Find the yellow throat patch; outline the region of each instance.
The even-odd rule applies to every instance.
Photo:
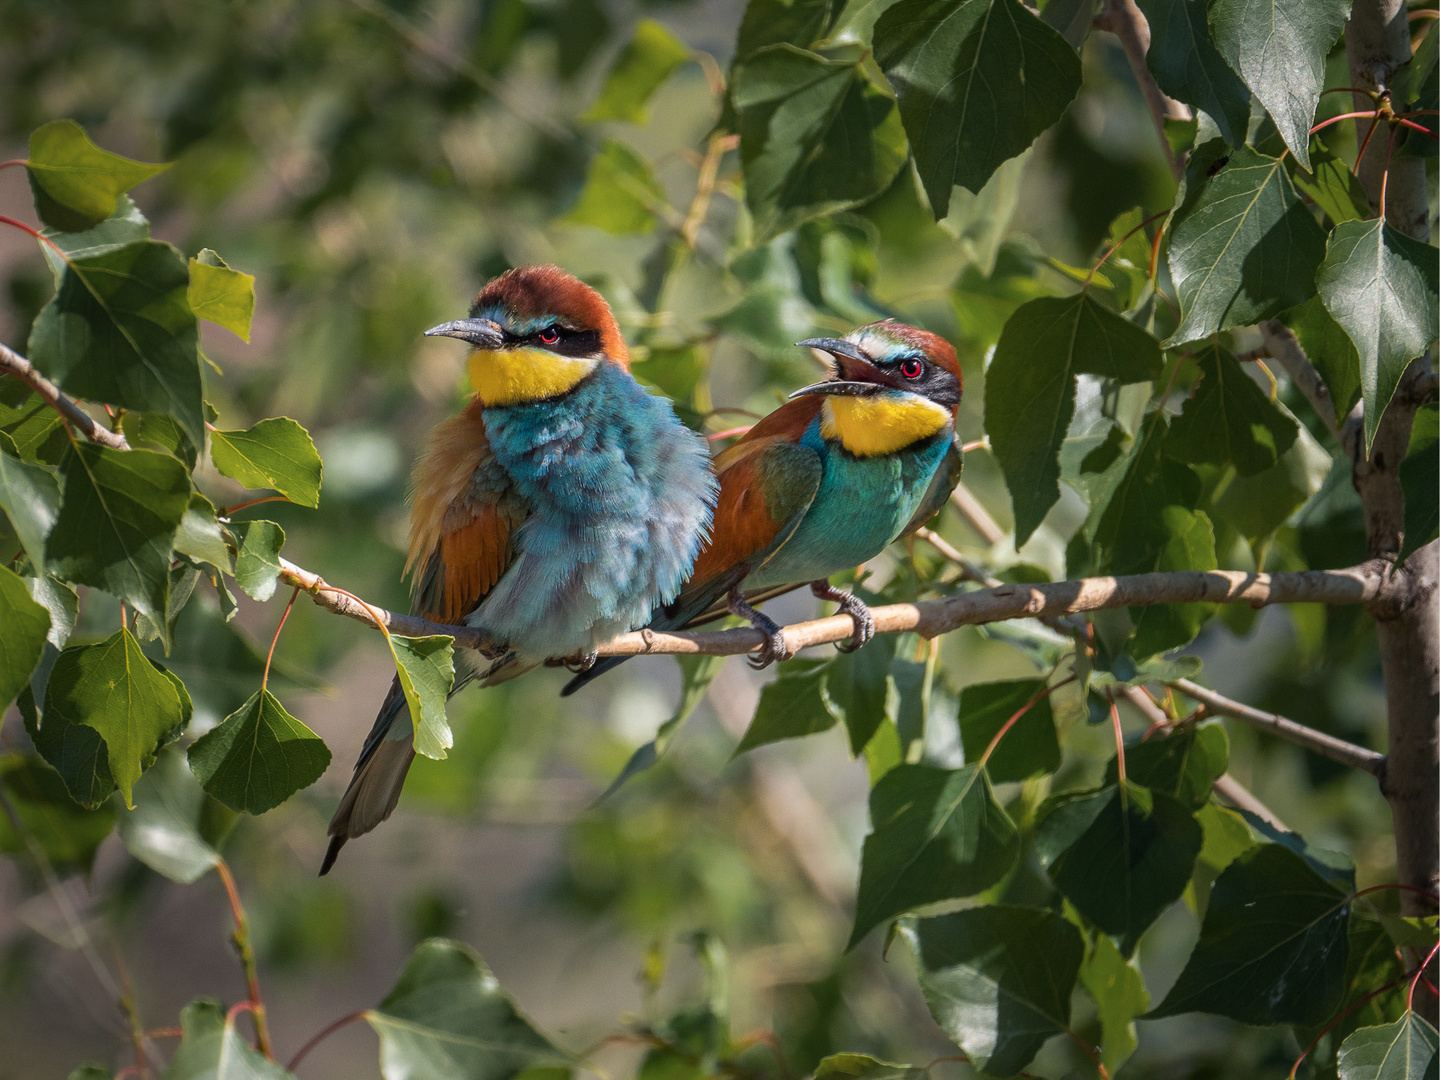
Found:
[[[821,435],[828,439],[838,438],[845,450],[859,457],[877,456],[893,453],[941,430],[952,420],[948,409],[917,394],[901,392],[880,394],[873,397],[830,396],[825,399],[821,417]]]
[[[474,350],[467,361],[472,388],[487,407],[515,405],[552,398],[568,391],[595,368],[601,361],[594,358],[564,357],[542,349],[520,348],[504,350]]]

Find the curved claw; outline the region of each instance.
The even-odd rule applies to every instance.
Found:
[[[776,662],[788,659],[793,655],[788,648],[780,627],[771,619],[751,606],[746,600],[738,584],[729,591],[726,604],[731,613],[747,619],[753,627],[765,634],[766,640],[759,652],[748,657],[747,662],[753,669],[760,670]]]
[[[853,653],[874,638],[876,631],[875,620],[868,606],[853,594],[830,585],[827,581],[816,581],[811,584],[811,592],[818,598],[838,603],[839,612],[850,616],[856,628],[848,642],[835,645],[839,652]]]
[[[776,662],[790,659],[793,654],[788,650],[783,634],[777,629],[773,632],[768,633],[767,639],[760,651],[747,657],[747,663],[754,670],[761,670]],[[765,627],[756,627],[763,630]]]
[[[563,658],[559,663],[574,675],[583,674],[593,668],[598,660],[598,652],[593,650],[584,654]]]

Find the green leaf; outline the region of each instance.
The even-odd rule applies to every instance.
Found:
[[[1023,152],[1038,135],[1057,121],[1081,86],[1081,63],[1065,38],[1017,0],[904,0],[885,11],[874,25],[874,56],[899,97],[901,119],[936,220],[947,215],[952,186],[958,184],[978,193],[1002,162]]]
[[[115,816],[112,809],[83,810],[72,801],[59,777],[38,757],[11,752],[0,755],[0,779],[9,804],[19,821],[21,831],[17,833],[8,814],[0,815],[0,853],[28,855],[32,853],[30,842],[35,843],[52,863],[75,864],[88,868],[93,862],[96,849],[112,830]]]
[[[108,218],[91,228],[76,232],[47,228],[41,231],[48,242],[41,244],[41,250],[58,284],[63,276],[67,258],[84,258],[113,251],[138,241],[148,240],[150,236],[149,222],[128,195],[120,195],[114,212]]]
[[[1316,140],[1311,152],[1310,172],[1298,169],[1293,176],[1294,183],[1301,192],[1308,196],[1324,211],[1334,224],[1366,219],[1371,213],[1368,197],[1360,180],[1341,157]]]
[[[1332,1016],[1343,994],[1347,951],[1348,887],[1326,880],[1300,855],[1281,844],[1261,844],[1237,857],[1216,880],[1198,942],[1176,984],[1150,1017],[1157,1018],[1193,1011],[1211,1012],[1250,1024],[1319,1024]]]
[[[1249,540],[1270,535],[1321,488],[1333,465],[1331,455],[1321,447],[1302,424],[1295,443],[1280,459],[1275,466],[1253,477],[1236,476],[1213,502],[1215,512]]]
[[[1309,168],[1309,134],[1325,79],[1326,57],[1342,31],[1350,10],[1349,0],[1214,0],[1209,9],[1209,22],[1217,48],[1263,104],[1288,147],[1302,166]]]
[[[263,519],[234,523],[230,526],[237,542],[235,565],[235,578],[238,585],[255,600],[261,602],[268,601],[274,594],[280,574],[279,552],[285,543],[285,532],[277,523]]]
[[[861,1053],[835,1053],[824,1058],[814,1067],[813,1080],[922,1080],[928,1071],[914,1066],[892,1063]]]
[[[1195,356],[1202,375],[1195,391],[1186,402],[1180,416],[1172,422],[1165,450],[1170,454],[1190,463],[1233,464],[1241,475],[1252,476],[1273,466],[1295,441],[1299,425],[1272,402],[1227,348],[1211,344]]]
[[[1440,416],[1436,403],[1432,402],[1418,409],[1414,418],[1407,455],[1399,467],[1399,476],[1405,504],[1403,542],[1398,560],[1403,562],[1411,553],[1433,540],[1440,532],[1440,499],[1436,496],[1440,487],[1440,451],[1436,448],[1440,439]]]
[[[213,504],[201,494],[193,493],[190,498],[175,537],[175,551],[201,562],[207,562],[227,572],[232,572],[232,556],[225,540],[225,535],[218,522]]]
[[[33,132],[30,138],[27,171],[37,197],[37,208],[46,224],[69,231],[87,228],[109,217],[115,210],[118,197],[134,186],[168,168],[168,164],[141,163],[100,149],[91,142],[80,125],[70,119],[51,121]]]
[[[987,373],[985,389],[985,428],[991,438],[992,450],[1003,471],[1014,505],[1017,545],[1023,545],[1059,498],[1059,452],[1075,410],[1075,376],[1083,373],[1111,378],[1127,383],[1157,379],[1163,361],[1158,344],[1149,334],[1098,304],[1083,291],[1073,297],[1040,297],[1019,307],[1005,325]]]
[[[453,743],[453,736],[446,717],[445,705],[454,680],[453,639],[447,636],[408,637],[392,634],[387,637],[414,725],[414,748],[417,753],[441,761]]]
[[[63,712],[50,712],[47,701],[45,713],[41,714],[22,710],[26,717],[26,729],[36,750],[58,775],[73,802],[87,809],[94,809],[102,805],[117,789],[109,764],[106,743],[95,729],[77,722]]]
[[[176,530],[190,501],[191,482],[182,464],[170,456],[143,450],[118,451],[85,442],[74,445],[62,464],[63,498],[60,512],[46,544],[49,569],[69,581],[104,589],[130,604],[157,625],[164,624],[170,585],[169,569]]]
[[[45,567],[45,541],[52,529],[58,514],[60,501],[59,488],[53,472],[45,467],[22,460],[18,448],[9,435],[0,432],[0,508],[13,526],[22,547],[35,568]]]
[[[163,739],[185,722],[178,691],[168,678],[153,666],[130,631],[122,629],[101,643],[64,649],[52,670],[45,698],[45,722],[55,718],[93,728],[105,742],[109,769],[129,808],[134,806],[132,790],[141,773],[143,762],[156,752]]]
[[[559,220],[570,224],[590,226],[615,234],[650,233],[656,224],[656,209],[668,205],[665,195],[647,162],[624,144],[612,139],[607,141],[591,162],[585,185],[575,206]]]
[[[853,948],[870,930],[886,920],[932,902],[973,895],[996,883],[1012,868],[1019,853],[1019,835],[1014,824],[999,805],[983,768],[973,764],[951,771],[924,765],[900,764],[885,774],[869,794],[872,831],[864,842],[854,927],[848,947]]]
[[[30,360],[71,395],[139,410],[170,413],[196,447],[204,444],[203,386],[198,351],[198,327],[188,301],[189,272],[185,258],[171,245],[147,239],[68,262],[55,297],[39,313],[29,337]]]
[[[21,460],[28,462],[41,461],[53,464],[60,460],[70,444],[66,431],[59,416],[46,401],[15,376],[0,374],[0,431],[11,439]]]
[[[1300,344],[1321,376],[1331,396],[1337,426],[1341,424],[1361,394],[1360,358],[1356,348],[1343,328],[1332,318],[1320,296],[1316,295],[1284,314],[1283,321],[1295,334]]]
[[[1209,801],[1212,785],[1228,768],[1229,741],[1223,724],[1217,721],[1182,727],[1167,734],[1155,736],[1126,748],[1127,780],[1172,798],[1191,810],[1198,810]],[[1118,772],[1116,760],[1112,759],[1107,767],[1106,783],[1116,783]]]
[[[682,680],[681,698],[674,714],[658,728],[655,737],[635,750],[620,773],[601,795],[597,803],[608,798],[633,776],[652,767],[665,752],[680,728],[708,692],[710,685],[724,663],[725,657],[701,655],[677,655],[676,659],[681,670]]]
[[[1160,88],[1169,96],[1199,109],[1212,119],[1225,142],[1234,147],[1245,143],[1250,109],[1251,91],[1229,65],[1212,40],[1207,19],[1207,0],[1139,0],[1139,5],[1149,25],[1151,37],[1146,63]]]
[[[282,417],[262,420],[247,431],[213,431],[211,435],[211,456],[217,471],[252,489],[274,489],[294,503],[311,508],[317,507],[322,475],[322,462],[307,430],[294,420]]]
[[[24,580],[7,568],[0,566],[0,711],[4,710],[27,685],[42,656],[51,622],[48,610],[33,599]]]
[[[1327,309],[1350,338],[1359,354],[1367,455],[1380,420],[1407,366],[1436,340],[1440,289],[1440,262],[1435,248],[1404,235],[1379,219],[1340,223],[1332,232],[1315,283]]]
[[[245,342],[249,342],[255,303],[253,276],[232,269],[213,250],[206,248],[189,260],[188,300],[196,317],[212,322],[230,331]]]
[[[1050,700],[1046,697],[1036,702],[1010,728],[986,763],[989,778],[994,782],[1018,781],[1054,772],[1059,766],[1061,759]],[[1012,716],[1046,688],[1046,679],[1036,678],[972,685],[961,691],[958,719],[965,760],[978,762],[994,737]]]
[[[1202,845],[1202,829],[1187,809],[1167,795],[1138,788],[1105,787],[1095,792],[1070,792],[1047,799],[1038,813],[1035,841],[1038,856],[1061,892],[1090,922],[1119,939],[1122,952],[1130,955],[1141,935],[1186,888]]]
[[[198,823],[206,797],[179,751],[170,750],[160,754],[155,765],[148,769],[135,786],[136,808],[120,814],[119,835],[126,848],[133,857],[169,879],[184,884],[191,884],[218,862],[220,856],[202,836]]]
[[[1159,604],[1129,609],[1134,631],[1126,647],[1134,659],[1142,659],[1186,645],[1194,639],[1203,625],[1218,609],[1219,605],[1208,603]],[[1167,535],[1153,567],[1157,572],[1206,571],[1218,568],[1213,525],[1205,514],[1176,505],[1166,505],[1160,513],[1161,524]]]
[[[1101,1059],[1112,1077],[1139,1045],[1133,1020],[1149,1008],[1150,1000],[1141,973],[1125,959],[1108,935],[1096,935],[1093,946],[1080,968],[1079,979],[1096,1004],[1101,1026]]]
[[[93,1063],[85,1063],[72,1070],[66,1080],[112,1080],[112,1071],[107,1067]]]
[[[784,739],[801,737],[827,730],[839,721],[830,706],[826,684],[826,678],[831,661],[794,660],[780,665],[778,678],[762,688],[756,710],[751,722],[735,751],[736,756],[762,745]]]
[[[830,31],[845,5],[837,0],[748,0],[740,25],[736,45],[736,59],[744,59],[765,45],[786,43],[807,49],[821,41]]]
[[[638,23],[632,36],[609,71],[597,102],[581,117],[586,121],[621,120],[644,125],[648,120],[647,104],[654,93],[690,56],[690,50],[661,24],[653,19],[645,19]]]
[[[891,677],[895,659],[896,637],[886,636],[853,653],[842,653],[828,664],[825,675],[825,701],[827,709],[845,725],[852,755],[860,755],[891,710],[892,694],[899,694]]]
[[[181,1015],[183,1035],[165,1075],[165,1080],[294,1080],[291,1073],[256,1050],[236,1029],[238,1014],[227,1013],[214,1001],[201,999],[186,1005]]]
[[[259,815],[279,805],[296,792],[316,782],[329,765],[332,756],[322,739],[284,709],[279,700],[262,687],[248,702],[194,742],[188,749],[189,764],[206,792],[235,811]]]
[[[380,1037],[380,1070],[385,1080],[507,1080],[534,1066],[571,1066],[571,1061],[521,1016],[488,968],[468,945],[434,938],[421,944],[413,953],[398,982],[377,1008],[366,1011],[365,1018]]]
[[[1068,1030],[1071,996],[1084,951],[1079,931],[1056,912],[992,904],[918,922],[906,932],[921,963],[920,982],[929,1010],[941,1029],[967,1053],[976,1068],[996,1076],[1008,1076],[1024,1068],[1047,1039]]]
[[[1123,311],[1130,310],[1147,296],[1151,284],[1149,271],[1150,243],[1141,227],[1145,214],[1142,208],[1136,207],[1117,216],[1110,224],[1106,249],[1113,248],[1104,267],[1118,308]],[[1098,284],[1102,275],[1097,273],[1095,279]]]
[[[32,598],[49,612],[50,624],[46,639],[58,650],[64,647],[74,629],[78,616],[79,601],[77,592],[67,584],[47,575],[26,577],[26,584]]]
[[[1224,165],[1212,176],[1188,176],[1184,197],[1172,219],[1169,262],[1183,317],[1167,346],[1195,340],[1231,327],[1256,323],[1312,296],[1314,276],[1324,253],[1324,234],[1296,193],[1281,161],[1244,146],[1233,149]]]
[[[1339,1080],[1434,1080],[1437,1074],[1437,1046],[1440,1042],[1435,1027],[1411,1009],[1392,1024],[1360,1028],[1345,1039],[1338,1052]]]
[[[905,137],[894,101],[873,85],[858,62],[828,59],[785,44],[767,46],[735,66],[731,84],[731,100],[736,107],[746,202],[755,220],[756,243],[762,243],[807,221],[869,202],[888,188],[905,161]]]

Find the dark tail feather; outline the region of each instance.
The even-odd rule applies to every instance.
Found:
[[[393,681],[360,754],[353,777],[328,827],[331,840],[320,870],[321,875],[328,873],[345,843],[350,839],[368,832],[390,816],[398,801],[408,769],[415,755],[412,737],[401,740],[386,739],[387,734],[406,703],[397,675]]]

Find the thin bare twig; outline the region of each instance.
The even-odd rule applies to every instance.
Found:
[[[1004,540],[1007,534],[965,484],[962,480],[956,486],[951,496],[951,501],[970,525],[989,545],[993,546]]]

